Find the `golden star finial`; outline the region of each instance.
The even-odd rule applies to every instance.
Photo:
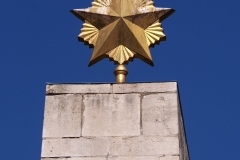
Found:
[[[149,48],[150,45],[155,43],[158,41],[164,40],[165,36],[161,27],[160,22],[174,12],[174,10],[170,8],[158,8],[154,7],[152,0],[95,0],[92,3],[92,7],[85,9],[77,9],[71,10],[72,13],[85,22],[81,30],[81,34],[79,35],[79,39],[89,43],[89,44],[95,46],[90,60],[89,65],[90,66],[106,57],[108,57],[113,60],[120,65],[124,64],[136,57],[153,66],[153,62]]]

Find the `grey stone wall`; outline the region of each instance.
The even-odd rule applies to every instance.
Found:
[[[117,84],[48,84],[46,90],[42,148],[41,160],[188,160],[189,158],[181,111],[181,107],[179,102],[177,86],[177,82],[162,82],[158,83],[139,83]]]

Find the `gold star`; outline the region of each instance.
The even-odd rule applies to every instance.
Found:
[[[136,57],[153,66],[153,62],[149,48],[150,45],[158,41],[164,40],[165,36],[161,27],[160,22],[174,12],[174,10],[169,8],[158,8],[154,7],[152,0],[95,0],[92,3],[92,7],[85,9],[77,9],[71,10],[72,13],[85,22],[81,30],[81,34],[79,35],[79,39],[85,41],[94,46],[94,49],[90,61],[89,66],[90,66],[108,56],[109,58],[114,60],[117,64],[122,64],[126,63]]]

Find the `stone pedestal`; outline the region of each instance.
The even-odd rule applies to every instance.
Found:
[[[177,82],[161,82],[157,83],[136,83],[114,84],[47,84],[45,107],[42,148],[41,160],[189,160],[188,150],[186,140],[178,93]]]

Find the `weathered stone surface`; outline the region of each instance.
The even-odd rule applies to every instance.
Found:
[[[153,136],[149,136],[147,137],[132,137],[126,138],[118,137],[112,138],[111,143],[111,152],[110,150],[111,155],[118,156],[154,156],[168,154],[179,154],[179,142],[178,137],[163,137]]]
[[[88,157],[104,156],[108,155],[108,148],[109,146],[108,139],[103,137],[101,138],[83,138],[63,139],[55,139],[43,140],[42,147],[42,157],[84,157],[84,156]]]
[[[177,113],[179,113],[178,118],[179,126],[180,134],[179,132],[180,150],[180,160],[189,160],[189,156],[187,143],[186,138],[184,126],[182,114],[180,109],[179,112]],[[180,106],[178,107],[180,108]]]
[[[113,84],[113,93],[141,93],[148,92],[152,93],[161,92],[176,92],[177,90],[177,83],[175,82],[163,82],[161,83],[142,83],[124,84]]]
[[[143,83],[121,84],[56,84],[48,85],[45,108],[42,150],[42,160],[136,160],[189,160],[188,149],[185,137],[183,120],[181,113],[181,107],[178,99],[177,82],[161,82],[159,83]]]
[[[103,157],[99,157],[85,158],[83,157],[79,158],[81,157],[77,158],[70,158],[66,160],[106,160],[107,158],[106,159],[107,156]]]
[[[46,93],[49,94],[54,94],[71,93],[69,94],[78,93],[111,93],[111,84],[53,84],[55,85],[48,84],[46,88]]]
[[[114,157],[108,159],[110,160],[158,160],[160,159],[156,156],[127,156],[125,157]]]
[[[84,120],[82,132],[82,136],[135,136],[140,135],[140,94],[100,94],[96,95],[84,95],[84,102],[85,110],[83,116],[84,116]]]
[[[151,137],[130,137],[126,138],[120,137],[113,137],[109,138],[105,137],[91,138],[85,138],[63,139],[55,139],[43,140],[42,149],[42,157],[69,157],[67,156],[75,157],[79,156],[80,157],[94,157],[109,156],[107,155],[116,156],[151,156],[170,155],[174,155],[179,154],[179,142],[177,137],[158,137],[155,136]]]
[[[172,155],[168,156],[160,157],[160,160],[180,160],[179,157],[180,156],[170,156]],[[186,159],[181,159],[184,160]]]
[[[178,100],[177,93],[161,93],[157,94],[153,94],[144,96],[142,102],[142,123],[143,135],[154,135],[169,136],[176,135],[176,137],[179,132],[178,129]]]
[[[90,158],[84,157],[76,157],[72,158],[43,158],[40,160],[106,160],[106,157],[88,157]]]
[[[80,95],[72,95],[68,94],[70,95],[64,95],[46,96],[45,107],[44,119],[43,136],[44,138],[49,137],[80,137],[81,135],[81,112],[82,96]]]
[[[107,157],[82,157],[66,158],[43,158],[40,160],[158,160],[160,159],[156,156],[145,156],[137,157],[133,156],[117,157],[105,156]]]

